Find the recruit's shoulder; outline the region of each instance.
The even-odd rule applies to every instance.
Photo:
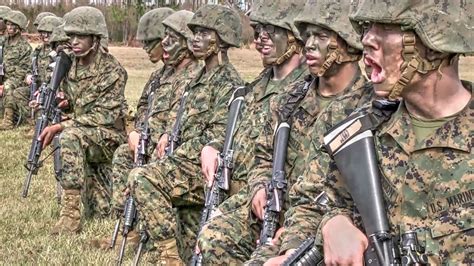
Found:
[[[101,74],[109,74],[114,73],[118,74],[122,76],[123,75],[127,76],[127,72],[125,69],[115,57],[111,54],[107,52],[99,51],[101,59],[100,60],[99,70]]]
[[[221,66],[220,69],[213,78],[215,83],[224,84],[228,83],[229,84],[236,85],[240,85],[244,84],[244,82],[241,77],[239,73],[231,63],[228,63]]]

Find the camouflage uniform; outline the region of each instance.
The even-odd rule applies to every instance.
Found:
[[[31,57],[32,48],[26,39],[22,36],[20,36],[16,44],[11,44],[10,37],[6,38],[4,49],[4,70],[5,74],[4,79],[4,94],[3,98],[5,110],[9,109],[11,111],[5,111],[11,114],[12,117],[8,117],[9,122],[13,123],[13,120],[21,114],[20,110],[27,110],[27,106],[29,97],[29,89],[24,87],[25,83],[25,79],[29,69],[30,69]],[[6,15],[4,19],[18,25],[21,30],[25,30],[27,18],[20,12],[18,11],[12,11]]]
[[[210,223],[199,240],[205,261],[209,263],[230,264],[240,264],[249,259],[246,263],[259,265],[264,263],[268,258],[277,254],[280,245],[270,246],[264,245],[255,249],[261,228],[261,223],[251,212],[251,201],[258,190],[265,188],[272,178],[273,134],[276,130],[276,126],[283,121],[288,121],[293,125],[289,139],[285,172],[289,187],[296,182],[296,178],[304,171],[304,159],[309,147],[312,130],[307,130],[314,126],[316,120],[327,103],[345,101],[344,109],[341,113],[352,111],[360,101],[365,102],[370,96],[371,88],[359,70],[354,76],[349,85],[338,94],[324,99],[319,95],[317,86],[319,79],[308,75],[305,79],[301,78],[289,86],[274,98],[270,100],[269,109],[263,116],[261,123],[262,127],[255,141],[255,156],[252,161],[248,175],[248,187],[235,196],[222,204],[219,208],[230,212],[214,218]],[[344,33],[344,37],[358,50],[360,55],[360,43],[357,42],[358,36],[355,32],[349,31],[342,26],[334,30],[339,34]],[[315,9],[307,9],[294,20],[298,22],[306,18],[305,23],[315,24],[312,13]],[[289,201],[285,198],[284,210],[288,209]],[[316,24],[325,26],[328,24],[325,20]],[[350,27],[349,20],[345,18],[344,25]],[[347,5],[342,8],[347,13]],[[338,17],[330,19],[341,19]],[[299,27],[299,23],[294,23]]]
[[[141,132],[148,107],[148,96],[153,88],[154,89],[153,110],[150,118],[157,115],[168,112],[170,103],[162,97],[171,97],[173,90],[182,89],[179,87],[173,87],[176,76],[172,75],[173,71],[168,66],[165,66],[153,72],[143,89],[137,105],[137,109],[135,121],[135,132]],[[127,143],[119,146],[114,153],[113,160],[113,169],[111,177],[113,190],[112,191],[112,206],[117,209],[122,209],[124,199],[123,192],[126,188],[128,175],[134,167],[134,155]],[[146,41],[158,39],[161,40],[164,38],[164,25],[162,25],[162,21],[174,12],[168,8],[157,8],[148,12],[141,18],[137,32],[137,38],[142,41]],[[164,129],[160,123],[167,119],[163,119],[156,123],[150,123],[150,129],[153,135],[158,134],[160,135],[164,133]],[[152,141],[149,145],[149,154],[151,154],[158,140],[153,136]],[[160,83],[159,87],[154,88],[150,87],[153,82]],[[185,76],[191,69],[185,69],[182,74]],[[150,28],[151,23],[154,27]],[[179,98],[178,94],[175,98]]]
[[[392,234],[396,236],[411,230],[416,231],[421,245],[425,247],[430,265],[449,265],[472,264],[472,211],[473,171],[474,159],[472,154],[473,118],[473,96],[463,110],[434,131],[422,141],[416,141],[412,119],[403,102],[388,122],[383,123],[374,135],[377,160],[382,178],[382,187]],[[290,194],[292,205],[286,216],[286,230],[280,252],[295,248],[310,235],[317,235],[317,245],[322,245],[321,229],[325,222],[337,215],[344,215],[360,225],[360,219],[335,163],[322,148],[320,137],[315,137],[308,158],[308,171],[292,188]],[[353,21],[370,21],[399,24],[401,20],[407,33],[414,30],[420,39],[431,49],[445,53],[474,53],[474,47],[466,42],[471,30],[467,25],[472,25],[472,19],[467,22],[459,22],[459,18],[469,18],[468,12],[473,8],[457,4],[443,4],[430,1],[422,4],[412,2],[384,1],[376,4],[372,1],[360,1],[356,11],[350,16]],[[326,192],[330,200],[329,210],[316,207],[314,200],[322,191]],[[338,122],[343,118],[330,121],[318,120],[318,126],[327,129]],[[448,25],[452,30],[452,35],[437,39]],[[463,82],[463,86],[472,93],[473,83]],[[326,110],[325,117],[333,117],[333,107]],[[450,16],[437,17],[442,12]],[[362,108],[371,111],[370,104]],[[437,22],[427,21],[432,19]]]
[[[232,94],[233,85],[243,85],[243,80],[230,62],[224,62],[207,71],[203,68],[185,90],[188,95],[185,103],[180,136],[181,144],[173,153],[162,160],[132,170],[129,177],[140,215],[147,226],[150,237],[154,244],[161,253],[161,260],[170,252],[174,252],[173,244],[164,244],[176,242],[178,230],[187,230],[186,235],[190,238],[183,248],[187,250],[187,254],[181,254],[182,260],[188,260],[194,246],[193,241],[199,228],[199,221],[200,211],[204,202],[203,180],[200,174],[200,155],[202,147],[221,138],[225,131],[227,104]],[[188,26],[194,25],[202,20],[201,13],[209,11],[208,16],[204,19],[213,19],[226,20],[215,31],[219,33],[220,39],[224,44],[231,46],[238,46],[240,42],[240,32],[227,32],[231,27],[240,25],[240,20],[235,11],[221,6],[211,6],[207,5],[197,11]],[[186,219],[187,224],[181,224],[182,228],[177,228],[177,220]],[[170,132],[173,125],[168,124],[166,132]],[[177,213],[181,214],[177,219]]]
[[[97,51],[91,63],[85,66],[78,65],[79,58],[73,57],[73,63],[69,72],[62,84],[63,89],[69,104],[67,112],[70,119],[60,123],[63,129],[60,136],[61,161],[63,168],[62,176],[60,182],[64,192],[63,201],[59,222],[54,227],[52,233],[67,232],[76,232],[80,230],[80,202],[82,198],[87,217],[98,211],[102,215],[108,215],[110,208],[109,204],[111,189],[109,175],[113,153],[120,143],[125,142],[125,127],[124,122],[125,112],[127,108],[124,93],[127,76],[126,71],[114,57],[97,47]],[[65,21],[65,33],[88,34],[103,38],[102,33],[106,27],[105,19],[99,10],[91,7],[78,7],[71,11]]]

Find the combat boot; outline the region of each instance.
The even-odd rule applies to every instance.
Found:
[[[63,192],[62,204],[59,221],[55,225],[51,231],[53,235],[61,233],[78,233],[81,229],[81,211],[80,213],[81,195],[80,190],[74,189],[64,189]]]
[[[5,108],[4,113],[4,115],[2,123],[0,125],[0,130],[10,130],[14,128],[14,110],[10,108]]]
[[[91,245],[96,248],[98,248],[104,250],[110,249],[111,244],[112,240],[112,236],[100,239],[94,239],[91,241]],[[135,230],[133,230],[128,233],[127,238],[126,245],[135,249],[137,248],[140,240],[140,236],[138,232]],[[117,236],[117,237],[114,248],[117,252],[118,251],[123,240],[123,237],[121,231],[120,231]]]
[[[158,253],[160,254],[158,260],[157,264],[159,265],[174,266],[183,266],[185,265],[181,259],[179,255],[176,239],[174,238],[155,242],[154,245],[157,249]]]

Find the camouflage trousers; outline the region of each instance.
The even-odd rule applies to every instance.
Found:
[[[249,204],[247,204],[238,208],[214,217],[205,225],[198,238],[198,245],[201,251],[204,265],[241,265],[250,258],[257,246],[257,240],[259,236],[261,228],[261,224],[255,216],[251,212]]]
[[[115,151],[113,155],[112,166],[113,168],[111,176],[112,186],[112,195],[111,204],[112,208],[118,210],[123,210],[125,198],[123,193],[127,187],[128,181],[128,177],[131,171],[134,167],[134,160],[133,153],[130,149],[127,143],[119,146]]]
[[[130,172],[129,183],[137,202],[138,213],[145,223],[152,241],[162,241],[175,237],[181,250],[180,251],[183,260],[187,261],[191,256],[199,226],[200,213],[204,203],[203,181],[201,175],[195,175],[200,172],[200,165],[187,160],[174,157],[167,157],[166,159],[153,162],[142,167],[136,168]]]
[[[29,115],[30,109],[28,105],[30,94],[30,87],[21,87],[7,92],[7,94],[3,97],[4,99],[3,105],[4,109],[9,108],[13,110],[15,115],[15,122],[19,119],[22,121],[26,121],[26,119]]]
[[[97,213],[102,216],[108,215],[110,211],[110,205],[111,183],[109,177],[112,169],[111,164],[112,155],[117,146],[124,141],[124,136],[110,130],[103,129],[96,127],[70,127],[63,130],[60,135],[61,162],[63,170],[60,182],[63,189],[77,189],[81,190],[85,216],[92,216]]]

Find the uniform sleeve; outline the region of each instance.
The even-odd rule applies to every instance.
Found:
[[[149,87],[153,79],[155,78],[154,74],[153,72],[148,81],[145,85],[143,89],[140,97],[138,100],[136,113],[135,118],[135,130],[137,130],[138,131],[144,121],[146,112],[148,107],[148,99]]]
[[[9,72],[7,80],[4,83],[4,88],[5,92],[21,87],[25,84],[25,79],[28,72],[31,68],[31,57],[32,49],[29,44],[26,44],[21,48],[23,52],[19,54],[18,60],[16,65],[9,65],[7,71]]]
[[[106,75],[102,75],[102,80],[99,81],[97,85],[96,95],[90,96],[96,99],[88,104],[91,104],[90,111],[73,118],[73,119],[65,121],[60,124],[64,127],[69,127],[78,125],[83,126],[102,126],[110,128],[115,126],[116,122],[118,121],[122,112],[125,100],[124,93],[125,86],[127,79],[127,74],[125,70],[121,69],[113,73],[109,73]]]

